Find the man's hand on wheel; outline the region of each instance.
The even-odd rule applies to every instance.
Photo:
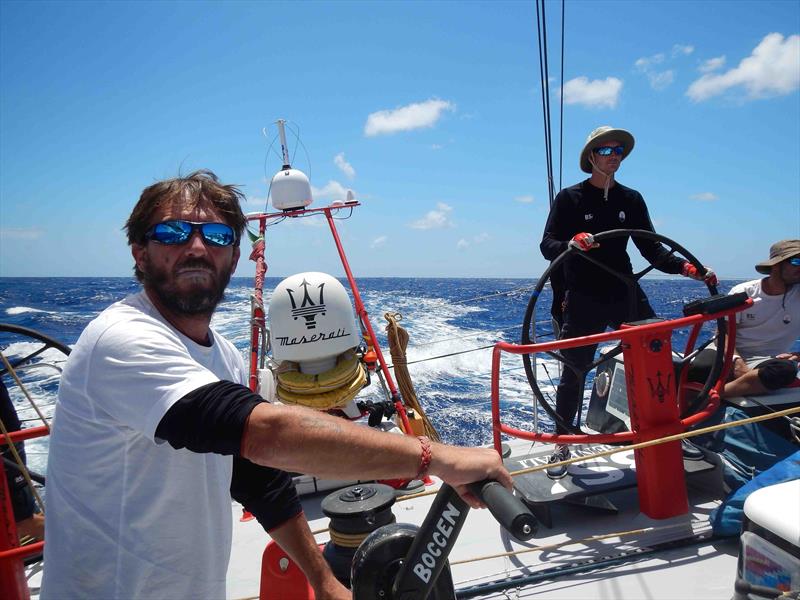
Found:
[[[687,261],[684,262],[681,274],[686,277],[699,281],[703,281],[709,285],[717,286],[718,282],[717,278],[713,270],[709,267],[704,267],[705,271],[705,275],[700,275],[699,271],[694,265]]]
[[[582,232],[575,235],[568,244],[569,247],[573,247],[585,252],[595,248],[599,247],[599,243],[596,243],[592,234],[584,232]]]

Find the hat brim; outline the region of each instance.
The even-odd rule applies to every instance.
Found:
[[[771,272],[771,267],[781,261],[770,262],[768,261],[766,262],[755,265],[755,269],[759,274],[769,275]]]
[[[583,172],[588,173],[592,173],[592,166],[589,160],[589,154],[593,149],[602,145],[607,141],[612,140],[620,142],[624,148],[622,159],[623,161],[631,152],[635,144],[634,137],[628,131],[620,129],[612,129],[605,131],[588,142],[584,147],[580,156],[580,167]]]
[[[791,248],[776,256],[755,265],[755,270],[761,274],[769,275],[773,266],[800,254],[800,249]]]

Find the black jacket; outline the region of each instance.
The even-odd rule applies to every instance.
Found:
[[[590,184],[588,179],[580,183],[562,190],[556,197],[548,218],[540,246],[541,252],[546,259],[553,260],[567,249],[569,240],[578,233],[585,232],[595,234],[615,229],[639,229],[654,231],[646,205],[640,193],[617,183],[609,189],[608,200],[603,199],[603,190]],[[564,264],[565,289],[579,291],[586,295],[600,299],[619,299],[625,296],[625,287],[619,280],[600,268],[579,256],[571,256]],[[625,236],[604,241],[599,247],[590,251],[591,257],[603,263],[615,271],[625,274],[632,274],[632,265],[626,249],[629,237]],[[681,272],[684,259],[673,256],[661,243],[641,238],[634,238],[634,242],[644,258],[662,272],[676,274]]]

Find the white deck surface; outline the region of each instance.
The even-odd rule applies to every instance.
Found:
[[[620,511],[616,514],[560,503],[552,506],[553,528],[541,526],[533,539],[525,543],[518,542],[505,533],[487,510],[471,511],[450,557],[456,589],[533,575],[557,567],[567,567],[618,555],[624,552],[709,531],[708,514],[720,503],[714,474],[689,480],[690,514],[658,521],[640,514],[635,489],[621,490],[607,495]],[[694,598],[728,600],[732,597],[737,563],[738,539],[733,538],[722,542],[695,544],[660,550],[656,553],[633,557],[620,564],[602,565],[575,573],[553,576],[532,582],[515,582],[503,591],[482,590],[480,598],[504,599],[528,598],[612,600],[686,600]],[[228,598],[239,600],[259,597],[262,554],[269,538],[256,520],[240,523],[241,507],[233,502],[234,540],[228,575]],[[396,502],[392,509],[398,522],[421,525],[434,495]],[[313,531],[326,529],[329,521],[320,511],[319,504],[326,493],[304,498],[305,510]],[[33,598],[37,598],[41,565],[33,565],[26,570]],[[613,536],[602,540],[586,541],[588,537],[639,530],[647,531],[625,536]],[[529,549],[533,551],[513,556],[486,558],[491,555]],[[320,544],[329,540],[327,531],[316,535]]]
[[[457,590],[484,583],[527,576],[555,567],[573,565],[709,531],[708,515],[719,502],[712,477],[690,484],[690,514],[665,520],[652,520],[639,512],[635,489],[623,490],[607,495],[619,509],[618,515],[578,506],[559,504],[552,507],[553,529],[541,527],[536,536],[527,543],[518,542],[503,531],[487,510],[471,511],[450,558]],[[669,600],[695,598],[729,600],[732,596],[737,563],[738,539],[711,544],[707,541],[687,546],[660,550],[654,554],[631,558],[622,563],[513,586],[503,591],[488,591],[477,597],[502,599],[515,598],[561,598]],[[234,504],[234,545],[229,572],[228,597],[232,599],[254,598],[259,595],[261,557],[268,538],[256,520],[240,524],[241,509]],[[433,498],[431,496],[396,502],[392,509],[398,522],[421,525]],[[329,520],[319,512],[318,505],[324,494],[304,500],[312,530],[325,529]],[[639,529],[645,532],[597,541],[581,541],[589,537]],[[490,555],[567,543],[559,547],[533,551],[511,557],[485,558]],[[328,540],[327,532],[316,535],[321,544]]]

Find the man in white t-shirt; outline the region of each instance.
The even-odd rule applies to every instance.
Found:
[[[770,258],[756,265],[755,269],[766,277],[736,285],[730,290],[730,294],[744,292],[754,301],[752,306],[736,315],[737,328],[733,367],[733,379],[723,388],[726,397],[765,394],[790,384],[796,377],[800,352],[790,352],[800,336],[800,284],[800,240],[784,240],[771,245]]]
[[[211,318],[238,263],[240,239],[246,220],[240,208],[241,192],[234,186],[221,184],[212,172],[203,171],[158,183],[144,190],[126,225],[137,275],[144,289],[110,306],[85,328],[64,368],[52,430],[47,477],[47,537],[41,598],[203,598],[224,598],[232,531],[230,497],[242,503],[303,570],[319,600],[351,600],[350,592],[337,581],[319,550],[303,514],[288,470],[336,479],[417,478],[429,472],[452,484],[472,507],[481,503],[465,489],[468,483],[492,477],[511,489],[511,478],[494,450],[457,448],[409,436],[383,434],[313,410],[269,404],[244,386],[246,372],[242,357],[235,347],[210,327]]]

